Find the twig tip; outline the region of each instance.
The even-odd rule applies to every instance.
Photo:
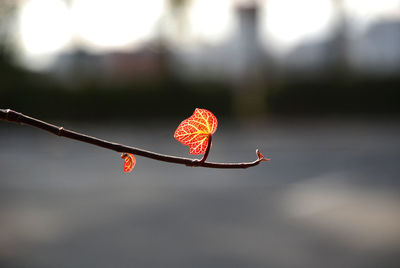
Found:
[[[258,157],[258,160],[261,161],[269,161],[272,159],[266,158],[264,157],[261,152],[260,152],[257,148],[256,153]]]

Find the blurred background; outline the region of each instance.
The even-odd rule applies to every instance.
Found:
[[[256,147],[273,160],[247,170],[221,170],[194,168],[168,164],[138,157],[135,169],[131,174],[122,174],[122,161],[116,153],[54,136],[29,127],[0,122],[0,267],[397,267],[400,262],[400,123],[400,0],[365,1],[359,0],[145,0],[0,0],[0,108],[8,108],[93,136],[166,154],[187,156],[187,149],[173,139],[174,129],[198,107],[211,110],[219,119],[219,128],[215,136],[209,161],[238,162],[254,160]]]

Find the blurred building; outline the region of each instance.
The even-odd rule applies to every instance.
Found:
[[[324,38],[309,40],[305,40],[288,53],[284,61],[285,68],[290,72],[306,74],[313,76],[330,72],[353,73],[359,75],[395,75],[400,73],[400,20],[383,20],[370,24],[365,31],[353,31],[350,33],[344,24],[340,27],[336,27],[332,34]]]
[[[298,74],[306,74],[311,77],[334,72],[365,74],[398,74],[400,69],[400,19],[371,21],[367,29],[363,31],[352,31],[353,18],[344,10],[344,1],[333,1],[336,19],[329,32],[311,38],[305,39],[278,59],[273,50],[269,50],[260,41],[260,11],[267,8],[269,2],[255,1],[239,1],[233,4],[235,25],[229,37],[214,45],[204,42],[195,41],[191,45],[183,44],[176,46],[164,28],[160,27],[158,35],[140,47],[97,54],[76,44],[75,50],[60,53],[50,72],[67,83],[80,83],[84,81],[96,80],[100,83],[111,81],[116,84],[138,79],[156,80],[171,74],[190,81],[209,79],[231,83],[235,88],[248,91],[255,87],[266,88],[266,82],[277,78],[282,66],[287,75]],[[169,19],[177,15],[175,38],[187,38],[185,20],[189,1],[170,1],[172,8],[165,10]],[[245,82],[245,85],[236,86]],[[251,80],[254,85],[250,85]]]
[[[238,4],[235,8],[236,27],[230,38],[214,46],[207,45],[197,46],[197,48],[191,48],[174,51],[175,60],[179,68],[179,72],[183,77],[192,78],[202,78],[206,77],[231,81],[241,80],[250,73],[259,72],[267,67],[267,65],[272,63],[271,58],[262,47],[259,36],[259,21],[258,15],[260,7],[255,4]]]
[[[266,67],[273,62],[261,45],[259,40],[258,13],[259,7],[255,5],[237,5],[236,10],[236,27],[230,38],[217,45],[211,45],[183,46],[178,48],[168,45],[166,41],[161,41],[145,44],[140,48],[129,52],[116,52],[101,54],[96,54],[79,49],[73,52],[60,54],[51,71],[61,78],[70,80],[76,77],[80,80],[95,78],[101,80],[113,79],[117,81],[122,81],[139,78],[160,78],[169,67],[172,72],[184,79],[215,79],[225,81],[238,81],[251,74],[265,72]]]
[[[71,84],[92,81],[96,81],[99,83],[111,83],[115,85],[122,84],[135,80],[145,80],[160,79],[165,76],[167,69],[167,51],[164,46],[157,44],[150,43],[141,48],[131,52],[114,52],[99,54],[92,53],[79,49],[69,53],[64,53],[59,56],[51,72],[60,79]]]
[[[371,25],[352,45],[351,60],[352,65],[360,72],[369,74],[384,75],[398,75],[400,72],[400,20],[382,20]]]

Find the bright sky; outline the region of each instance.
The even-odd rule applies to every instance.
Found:
[[[334,18],[334,12],[331,0],[303,0],[299,1],[293,0],[268,0],[268,6],[264,11],[264,16],[262,16],[263,24],[262,22],[263,32],[267,33],[268,39],[274,43],[276,47],[284,50],[296,44],[305,38],[312,37],[325,32],[325,34],[331,25]]]
[[[157,0],[134,1],[118,0],[107,1],[91,0],[75,0],[72,5],[70,15],[75,35],[92,48],[109,48],[111,49],[132,46],[151,37],[158,21],[163,13],[164,5],[163,1]],[[44,0],[34,0],[38,2]]]
[[[133,49],[145,41],[149,40],[157,35],[166,16],[166,8],[168,4],[163,0],[25,0],[20,11],[20,36],[22,49],[27,58],[35,58],[46,59],[77,44],[84,46],[94,51],[103,51],[119,49]],[[303,39],[320,35],[326,33],[333,21],[334,17],[333,0],[259,0],[260,5],[268,4],[267,8],[263,8],[261,12],[261,37],[273,43],[273,47],[285,50],[295,45]],[[235,26],[234,5],[240,2],[247,2],[236,0],[191,0],[188,7],[187,22],[188,38],[194,42],[213,43],[219,42],[229,37]],[[400,6],[400,0],[381,0],[377,1],[357,0],[342,0],[348,14],[362,21],[371,21],[377,16],[399,16]]]

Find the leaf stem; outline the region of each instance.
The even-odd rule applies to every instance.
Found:
[[[202,160],[186,158],[161,154],[121,144],[100,139],[80,133],[65,129],[65,128],[54,125],[48,123],[9,109],[0,109],[0,120],[29,125],[49,132],[56,135],[79,141],[122,153],[130,153],[144,157],[160,161],[178,164],[183,164],[187,166],[194,166],[211,168],[232,169],[243,169],[258,165],[258,164],[264,160],[258,156],[258,150],[256,151],[258,159],[252,162],[234,163],[205,162],[211,146],[211,135],[207,149],[207,150]]]
[[[212,134],[209,134],[208,136],[208,140],[207,147],[205,153],[200,161],[202,163],[204,163],[208,156],[210,151],[212,140]]]

